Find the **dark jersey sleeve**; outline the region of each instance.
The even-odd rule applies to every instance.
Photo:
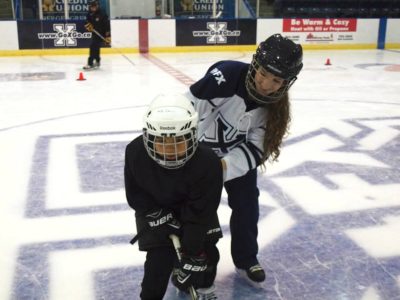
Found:
[[[220,61],[214,64],[210,67],[202,78],[190,86],[190,90],[194,97],[205,100],[211,100],[215,98],[227,98],[237,94],[244,98],[246,93],[243,89],[245,78],[248,70],[249,64],[243,63],[244,62],[225,60],[227,61]]]
[[[105,15],[102,15],[102,31],[106,37],[109,36],[110,36],[111,32],[110,25],[110,21],[107,14],[103,14]]]
[[[126,147],[125,156],[124,176],[125,190],[127,201],[130,207],[135,210],[136,214],[141,215],[151,210],[159,208],[153,200],[151,196],[147,191],[137,184],[136,176],[139,176],[135,170],[133,162],[140,151],[138,151],[140,144],[135,140]]]

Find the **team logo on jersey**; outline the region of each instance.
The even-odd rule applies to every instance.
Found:
[[[220,114],[218,114],[214,122],[214,131],[205,133],[201,136],[199,140],[204,144],[212,148],[218,155],[222,155],[228,153],[232,149],[245,138],[245,131],[238,130],[233,126]]]
[[[207,22],[207,26],[208,30],[206,31],[193,31],[193,36],[196,37],[206,37],[207,39],[207,43],[210,44],[226,44],[227,42],[227,37],[238,37],[242,34],[240,30],[232,30],[232,31],[227,29],[227,22]]]
[[[38,38],[42,40],[50,39],[54,39],[54,46],[58,47],[69,46],[77,46],[77,39],[86,39],[91,38],[91,32],[86,32],[82,33],[76,31],[76,24],[70,24],[53,24],[53,30],[56,32],[44,33],[38,33]]]

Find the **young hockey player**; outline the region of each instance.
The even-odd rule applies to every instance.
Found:
[[[223,186],[221,160],[206,146],[198,145],[197,136],[198,115],[189,100],[184,95],[162,95],[154,99],[144,116],[143,127],[143,134],[135,139],[126,147],[124,176],[127,201],[131,208],[135,210],[136,223],[139,236],[139,250],[147,251],[140,299],[163,299],[173,268],[172,283],[181,290],[186,291],[191,285],[195,288],[200,299],[216,299],[214,283],[219,255],[216,243],[222,235],[217,215],[217,211]],[[181,262],[177,264],[177,256],[169,236],[174,233],[180,237],[182,247]]]
[[[110,45],[111,41],[110,30],[110,22],[108,16],[100,10],[100,7],[98,1],[91,1],[89,4],[89,11],[87,15],[86,20],[85,28],[90,32],[92,32],[92,35],[90,47],[90,51],[88,60],[87,65],[82,68],[88,70],[100,67],[100,49],[104,41],[105,45]]]
[[[258,248],[257,238],[258,232],[259,205],[258,201],[259,191],[257,185],[257,166],[262,165],[268,160],[276,161],[280,153],[282,140],[287,132],[290,121],[290,107],[288,91],[295,81],[303,65],[302,60],[302,47],[279,34],[275,34],[260,43],[253,57],[251,64],[235,61],[219,61],[210,67],[205,76],[191,86],[188,94],[196,109],[199,114],[199,141],[213,149],[221,159],[224,169],[224,185],[228,195],[228,202],[232,210],[230,222],[231,239],[231,252],[234,264],[239,274],[256,286],[260,286],[260,282],[265,281],[265,272],[257,260]]]

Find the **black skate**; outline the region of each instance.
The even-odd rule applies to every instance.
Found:
[[[262,267],[258,264],[255,265],[250,267],[246,269],[236,268],[237,273],[249,283],[253,286],[257,288],[262,288],[261,284],[265,279],[265,273]]]
[[[95,69],[95,66],[93,65],[88,65],[90,64],[86,65],[82,68],[85,70],[91,70]]]
[[[89,70],[94,70],[99,68],[100,67],[100,63],[96,62],[95,62],[91,65],[89,65],[89,64],[83,67],[83,69],[88,71]]]

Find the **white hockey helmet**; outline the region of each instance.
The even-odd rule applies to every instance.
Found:
[[[174,169],[182,167],[193,155],[198,145],[197,136],[198,114],[188,98],[180,94],[163,95],[158,96],[153,100],[143,118],[143,135],[144,145],[150,157],[158,163],[162,167],[170,169]]]

